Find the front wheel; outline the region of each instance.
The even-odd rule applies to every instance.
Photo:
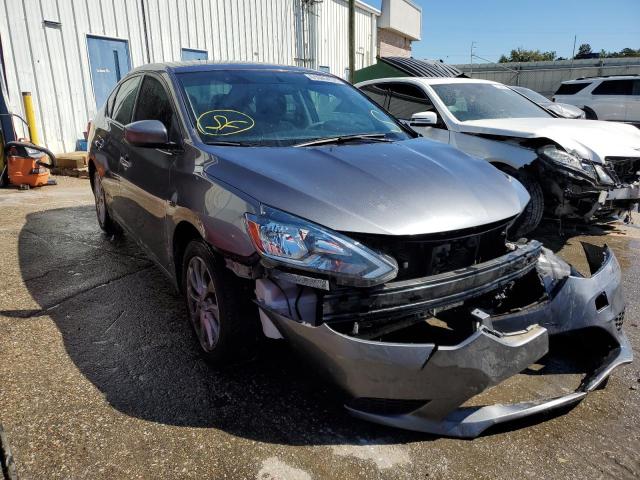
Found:
[[[544,211],[544,196],[542,188],[539,182],[534,176],[527,172],[521,171],[510,173],[523,185],[530,195],[530,201],[523,212],[516,220],[511,228],[512,233],[510,236],[515,239],[518,239],[525,236],[537,228],[542,219]]]
[[[257,319],[245,285],[231,272],[222,265],[203,241],[191,241],[186,248],[183,260],[182,282],[181,284],[189,317],[205,358],[213,364],[222,364],[239,360],[251,354],[257,339]]]

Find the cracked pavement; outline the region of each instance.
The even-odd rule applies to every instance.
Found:
[[[640,474],[640,368],[636,362],[615,372],[606,389],[595,392],[573,409],[504,427],[472,441],[448,439],[385,428],[351,418],[341,407],[341,395],[298,361],[285,346],[276,343],[263,346],[254,361],[224,370],[214,370],[201,360],[182,305],[168,281],[130,239],[108,239],[98,229],[88,180],[58,177],[59,185],[28,191],[0,190],[0,279],[0,422],[9,438],[20,479],[176,478],[343,479],[464,478],[637,478]],[[640,344],[640,228],[629,226],[584,229],[565,227],[565,237],[557,237],[557,223],[539,230],[540,239],[578,267],[585,265],[578,240],[610,244],[623,267],[628,308],[625,328],[637,355]]]

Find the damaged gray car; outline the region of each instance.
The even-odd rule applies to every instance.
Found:
[[[90,127],[89,166],[99,225],[111,235],[124,231],[139,244],[184,295],[189,318],[206,358],[220,364],[252,351],[261,336],[287,339],[300,354],[348,394],[347,409],[356,416],[381,424],[449,436],[474,437],[493,425],[575,403],[602,384],[615,368],[632,360],[632,353],[622,329],[625,306],[620,286],[621,270],[610,248],[584,245],[591,274],[582,275],[536,241],[509,241],[508,230],[530,201],[521,183],[482,160],[471,157],[450,146],[421,139],[375,105],[362,93],[334,76],[301,68],[247,64],[152,64],[134,70],[120,81]],[[475,401],[486,391],[553,354],[555,338],[578,337],[585,332],[595,332],[594,348],[580,348],[591,360],[577,389],[550,397],[483,405]]]

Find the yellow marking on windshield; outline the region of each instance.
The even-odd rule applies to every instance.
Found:
[[[197,119],[196,125],[199,132],[204,135],[221,136],[232,135],[247,131],[254,127],[255,123],[254,119],[248,115],[239,111],[228,109],[217,109],[204,112]]]

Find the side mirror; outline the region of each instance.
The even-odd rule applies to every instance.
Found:
[[[166,128],[163,123],[157,120],[141,120],[126,125],[124,131],[124,138],[126,142],[134,146],[146,148],[166,148],[170,145],[168,139],[168,134]]]
[[[418,112],[413,114],[411,120],[409,124],[411,126],[431,126],[437,124],[437,113],[430,111],[426,112]]]

